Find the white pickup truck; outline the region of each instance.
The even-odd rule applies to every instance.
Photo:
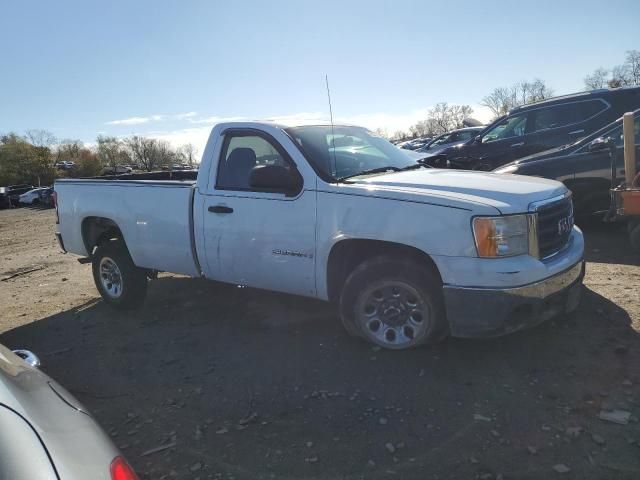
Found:
[[[427,168],[391,144],[360,127],[323,125],[288,127],[266,122],[219,123],[211,132],[198,172],[166,172],[56,181],[58,237],[63,250],[86,257],[80,261],[92,262],[95,283],[105,302],[119,308],[137,307],[145,297],[148,280],[163,271],[334,301],[347,331],[385,348],[400,349],[420,345],[449,334],[462,337],[503,335],[577,308],[584,273],[582,232],[574,226],[571,193],[559,182],[521,176]]]

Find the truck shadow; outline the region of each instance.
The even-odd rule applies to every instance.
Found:
[[[405,352],[385,352],[346,335],[331,305],[308,299],[178,277],[162,277],[152,283],[146,305],[135,312],[117,312],[97,300],[4,333],[0,341],[11,348],[29,348],[41,356],[44,371],[62,383],[90,409],[144,478],[159,478],[175,469],[190,478],[189,467],[199,461],[207,472],[225,472],[238,478],[313,477],[309,464],[326,458],[320,470],[329,478],[356,476],[393,469],[404,478],[423,478],[424,468],[471,479],[481,466],[460,459],[475,453],[484,443],[506,438],[516,451],[515,462],[505,464],[499,449],[483,450],[483,466],[500,465],[513,475],[526,468],[533,479],[542,472],[533,470],[525,446],[543,444],[570,422],[590,429],[600,408],[626,398],[621,382],[633,375],[632,366],[640,364],[640,337],[626,311],[587,288],[579,308],[574,314],[526,331],[490,340],[448,340],[433,346]],[[176,437],[176,447],[150,457],[139,455]],[[558,442],[552,455],[568,459],[571,443]],[[620,449],[608,454],[615,458],[636,447],[620,443]],[[384,449],[388,442],[398,443],[393,456]],[[554,425],[551,435],[541,431],[541,425]],[[614,434],[606,430],[608,442],[617,445]]]

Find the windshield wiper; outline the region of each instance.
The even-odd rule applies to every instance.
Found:
[[[387,166],[385,167],[380,167],[362,171],[356,174],[349,175],[342,177],[338,178],[338,181],[342,181],[346,180],[350,178],[361,176],[372,174],[383,173],[390,171],[394,172],[398,172],[403,169],[393,166]]]
[[[416,170],[422,168],[431,168],[431,167],[422,161],[425,159],[420,159],[418,160],[417,160],[416,164],[407,166],[400,169],[397,171],[401,171]]]
[[[372,174],[391,172],[399,172],[412,170],[416,170],[422,168],[432,168],[423,162],[422,164],[422,158],[415,163],[415,164],[403,167],[388,166],[384,167],[380,167],[363,171],[356,174],[346,176],[336,179],[340,182],[350,178]]]

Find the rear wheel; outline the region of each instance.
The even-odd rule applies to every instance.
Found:
[[[403,349],[415,347],[438,339],[445,330],[446,324],[441,282],[437,276],[429,270],[403,260],[386,257],[378,257],[365,262],[355,269],[347,279],[340,300],[340,312],[343,323],[349,333],[354,333],[368,341],[385,348],[394,349]]]
[[[93,256],[92,268],[95,284],[104,301],[115,308],[124,309],[134,308],[143,303],[147,289],[147,277],[145,271],[135,266],[123,242],[111,241],[98,247]]]

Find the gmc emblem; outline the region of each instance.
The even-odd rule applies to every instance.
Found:
[[[558,233],[559,235],[563,235],[570,232],[572,228],[572,217],[571,216],[560,219],[558,223]]]

